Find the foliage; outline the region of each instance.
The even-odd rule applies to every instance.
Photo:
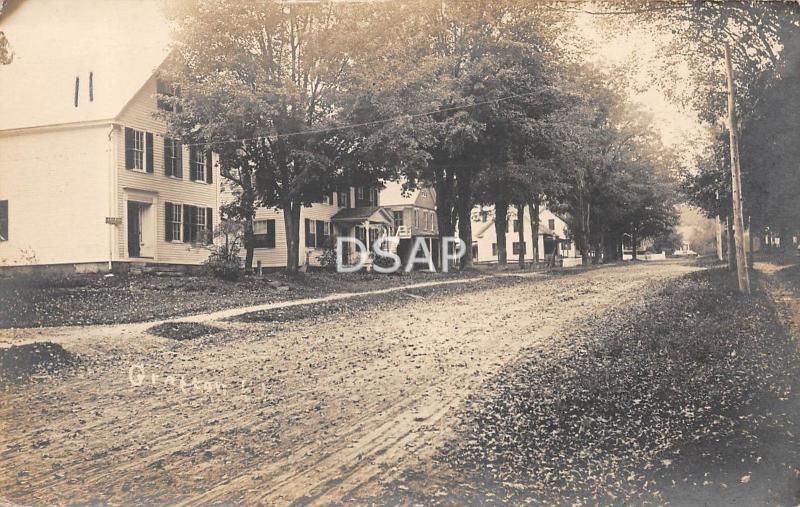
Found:
[[[317,257],[318,262],[322,268],[331,270],[336,268],[337,264],[337,250],[332,244],[327,246],[323,249],[323,253]]]
[[[221,279],[229,281],[237,281],[241,276],[243,272],[242,265],[242,260],[240,255],[242,235],[241,237],[242,225],[234,222],[222,222],[217,232],[217,236],[221,241],[216,242],[212,247],[209,257],[205,262],[206,269],[214,276]]]

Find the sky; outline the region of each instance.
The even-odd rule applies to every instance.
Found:
[[[705,128],[700,124],[694,111],[684,109],[668,100],[662,90],[650,83],[651,74],[658,72],[653,62],[664,39],[656,37],[640,28],[631,27],[622,34],[609,34],[600,27],[599,19],[596,15],[577,13],[576,25],[582,36],[591,42],[591,49],[586,56],[587,61],[613,66],[623,66],[630,63],[635,70],[629,75],[635,87],[640,90],[630,90],[629,99],[632,103],[637,103],[653,115],[656,129],[660,132],[665,146],[683,149],[687,144],[705,137]],[[674,86],[688,86],[688,70],[687,68],[686,79]]]

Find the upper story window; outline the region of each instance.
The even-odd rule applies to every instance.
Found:
[[[548,222],[548,227],[551,231],[555,231],[555,220],[553,219],[549,219]]]
[[[369,191],[369,199],[370,203],[374,206],[377,206],[379,201],[379,190],[376,188],[371,188]]]
[[[9,200],[0,200],[0,241],[8,241],[9,235],[9,206],[8,208]]]
[[[338,205],[339,207],[348,208],[350,207],[350,195],[349,191],[342,191],[338,192]]]
[[[414,209],[414,227],[419,229],[420,225],[419,209]]]
[[[203,151],[200,147],[194,147],[190,147],[190,180],[211,183],[213,180],[212,167],[212,160],[211,153]]]
[[[481,222],[485,222],[484,223],[488,221],[488,217],[489,215],[488,211],[483,210],[481,211],[480,212],[480,216]]]
[[[156,80],[157,102],[157,107],[162,110],[172,112],[182,112],[181,105],[176,103],[177,98],[180,97],[180,87],[171,84],[161,79]]]
[[[515,219],[513,223],[513,232],[519,232],[521,224],[521,220],[519,219]]]
[[[174,139],[165,138],[164,143],[164,159],[165,175],[177,178],[182,178],[182,146],[181,142]]]
[[[153,157],[153,134],[148,132],[141,131],[126,127],[125,130],[125,161],[126,169],[130,169],[152,173],[154,168]]]
[[[394,222],[396,227],[400,227],[404,225],[403,220],[403,211],[393,211],[393,216]]]
[[[324,194],[322,198],[322,203],[327,205],[331,205],[332,203],[332,195],[330,194]]]

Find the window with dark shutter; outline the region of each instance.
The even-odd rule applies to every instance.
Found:
[[[206,223],[204,232],[206,236],[206,244],[210,244],[213,243],[213,213],[212,208],[206,208]]]
[[[0,200],[0,241],[8,241],[9,237],[9,200]]]
[[[173,240],[173,231],[172,227],[173,215],[173,205],[169,202],[165,202],[165,241],[169,242]]]
[[[325,238],[325,222],[321,220],[315,221],[316,225],[316,240],[315,245],[317,248],[321,248],[324,246]]]
[[[147,132],[145,136],[146,138],[146,172],[150,173],[154,173],[154,163],[153,140],[154,138],[152,133]]]
[[[206,170],[205,178],[206,182],[210,184],[213,183],[213,160],[212,153],[210,150],[205,154]]]
[[[134,129],[126,127],[124,131],[125,147],[125,165],[126,169],[134,169]]]
[[[174,139],[168,138],[164,138],[164,159],[165,175],[177,178],[182,178],[182,158],[181,156],[182,146],[180,142]]]
[[[194,212],[194,207],[189,205],[183,205],[183,241],[186,243],[192,243],[192,235],[193,227],[192,227]]]
[[[275,219],[269,219],[267,220],[256,220],[253,222],[254,244],[253,243],[254,248],[275,248]]]
[[[316,241],[315,235],[316,231],[312,220],[308,219],[305,219],[305,247],[315,247]]]

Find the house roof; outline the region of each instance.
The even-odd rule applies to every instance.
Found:
[[[0,130],[96,121],[116,118],[167,57],[171,38],[160,0],[122,1],[72,0],[51,0],[46,2],[38,1],[11,2],[13,8],[0,17],[0,31],[4,32],[15,55],[13,62],[0,70],[0,88],[3,98],[0,102]],[[75,104],[76,78],[79,79],[77,108]],[[93,100],[89,98],[90,72],[91,76]]]
[[[400,205],[414,205],[419,194],[419,189],[411,190],[407,192],[403,192],[403,185],[399,182],[390,181],[385,183],[385,187],[380,192],[380,203],[387,206]]]
[[[343,222],[361,222],[366,221],[387,223],[391,223],[393,219],[388,214],[382,207],[376,206],[366,206],[368,207],[345,208],[338,211],[331,219],[332,221]]]
[[[490,229],[494,227],[495,222],[494,217],[486,222],[484,227],[481,227],[477,233],[476,232],[476,237],[480,237]],[[543,235],[549,235],[558,238],[558,234],[554,231],[550,229],[542,223],[540,221],[539,228],[539,233]]]

